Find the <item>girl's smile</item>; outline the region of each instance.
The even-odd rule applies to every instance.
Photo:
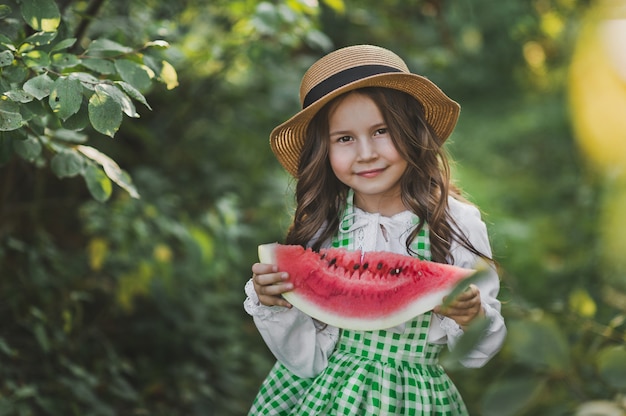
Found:
[[[369,170],[358,172],[357,175],[369,178],[373,178],[373,177],[377,176],[385,170],[383,169],[376,169],[372,170]]]
[[[400,180],[407,166],[406,160],[398,153],[384,119],[379,109],[372,99],[365,95],[354,92],[345,96],[329,113],[329,158],[332,170],[339,180],[355,191],[355,204],[365,211],[376,212],[389,216],[405,210],[400,197]]]

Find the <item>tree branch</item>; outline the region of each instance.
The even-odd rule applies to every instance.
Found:
[[[105,1],[106,0],[92,0],[85,12],[78,26],[75,31],[74,36],[77,40],[77,41],[74,45],[73,49],[76,50],[82,42],[81,42],[87,31],[88,26],[96,16],[97,16]]]

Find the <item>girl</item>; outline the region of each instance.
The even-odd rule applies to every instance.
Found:
[[[402,59],[386,49],[368,45],[359,45],[336,50],[313,64],[303,77],[300,93],[303,110],[271,132],[270,144],[281,165],[297,179],[295,216],[286,238],[286,244],[297,244],[318,249],[331,246],[364,251],[391,251],[428,260],[471,268],[479,258],[490,260],[491,251],[485,226],[477,209],[463,200],[451,184],[449,166],[442,146],[456,124],[460,107],[425,77],[410,73]],[[456,388],[437,362],[437,356],[443,345],[453,348],[466,327],[477,317],[485,317],[490,322],[484,338],[461,362],[468,367],[481,367],[501,348],[506,332],[498,301],[499,279],[493,266],[487,277],[467,290],[445,308],[439,307],[396,327],[378,331],[340,330],[306,316],[282,298],[281,294],[292,289],[288,275],[278,272],[274,265],[256,263],[252,266],[253,278],[247,283],[245,307],[278,361],[264,382],[249,415],[467,415],[467,410]]]

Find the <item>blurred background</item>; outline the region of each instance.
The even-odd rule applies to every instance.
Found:
[[[170,2],[150,0],[9,0],[0,6],[0,237],[0,415],[244,415],[274,360],[241,305],[258,243],[282,240],[290,221],[294,183],[275,161],[267,142],[271,129],[297,111],[299,82],[306,68],[324,53],[349,44],[370,43],[389,48],[404,58],[412,71],[429,77],[462,106],[460,121],[447,146],[454,160],[455,180],[484,214],[502,277],[501,298],[510,333],[503,351],[481,370],[447,366],[473,415],[625,415],[626,411],[626,9],[625,1],[533,0],[283,0],[189,0]]]

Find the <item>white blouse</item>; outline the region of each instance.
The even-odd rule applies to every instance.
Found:
[[[339,337],[339,329],[320,323],[306,315],[294,307],[290,309],[278,306],[267,306],[260,304],[250,279],[245,288],[247,298],[244,303],[245,310],[252,316],[257,327],[268,347],[279,361],[295,374],[301,377],[314,377],[324,369]],[[414,226],[412,222],[413,215],[407,210],[388,218],[375,213],[368,213],[355,207],[355,221],[350,228],[355,231],[356,241],[355,246],[364,251],[387,251],[408,255],[405,244],[406,236]],[[480,289],[482,305],[490,324],[483,338],[469,354],[461,360],[461,364],[467,367],[481,367],[493,357],[501,348],[506,335],[506,329],[501,312],[501,303],[496,299],[499,289],[499,279],[495,268],[491,268],[488,274],[476,284]],[[485,225],[480,216],[478,208],[449,197],[449,209],[461,232],[467,236],[476,249],[491,257],[491,250]],[[437,344],[447,344],[451,350],[464,332],[455,320],[433,313],[429,330],[428,341]],[[475,267],[478,257],[457,243],[453,243],[451,250],[454,265],[467,268]],[[404,324],[388,330],[400,332],[404,331]],[[330,247],[330,241],[323,246]]]

